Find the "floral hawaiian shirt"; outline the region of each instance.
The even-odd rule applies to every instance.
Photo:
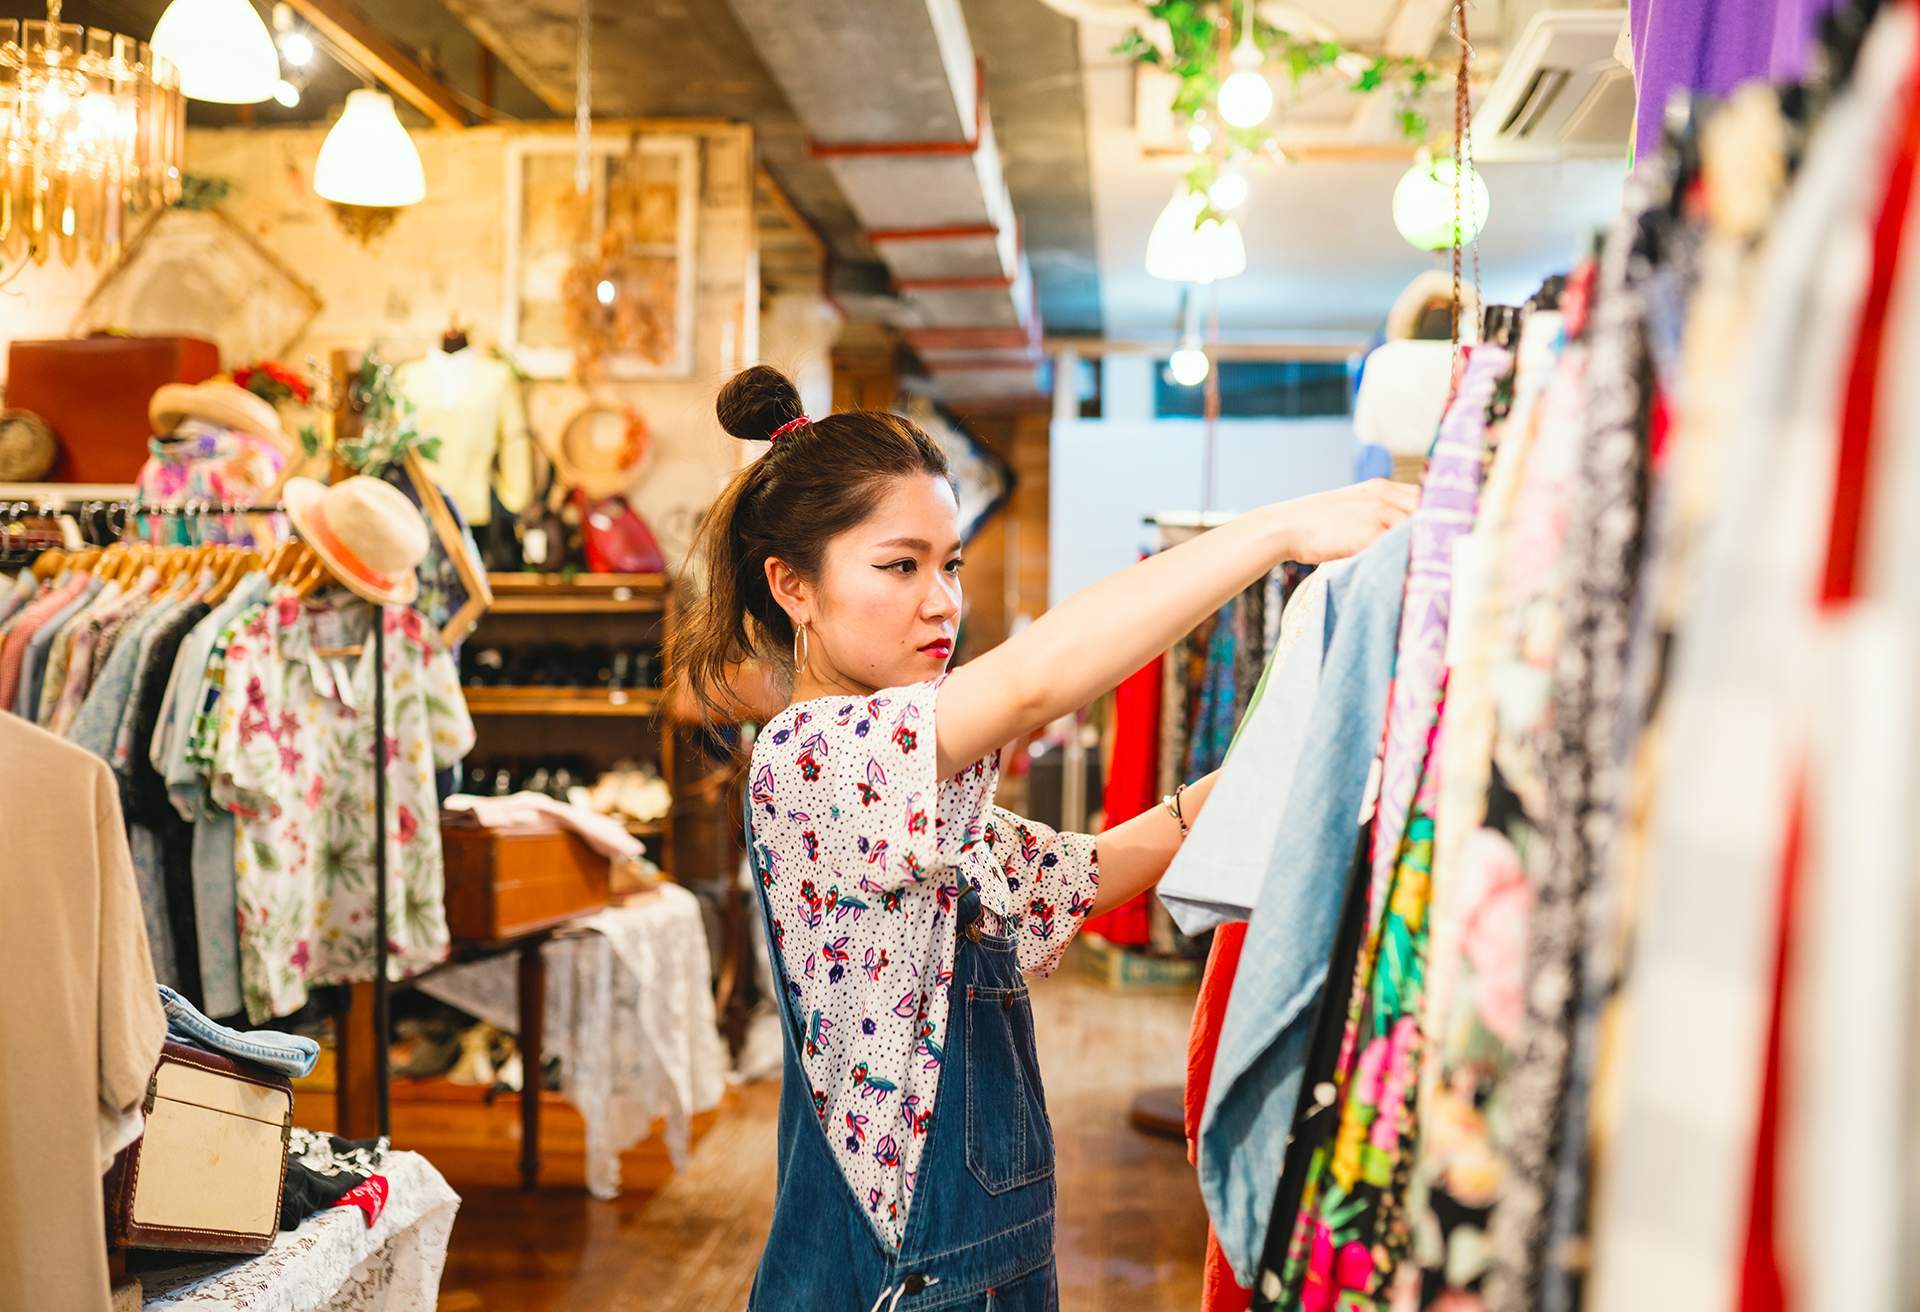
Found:
[[[1092,907],[1099,877],[1093,836],[1056,832],[993,806],[998,757],[985,757],[943,781],[935,778],[935,683],[795,703],[768,722],[754,747],[750,777],[754,840],[761,850],[761,883],[790,989],[805,1027],[802,1059],[817,1115],[854,1196],[883,1238],[899,1247],[932,1114],[947,1037],[948,989],[957,953],[956,902],[970,888],[1016,942],[1019,964],[1026,973],[1050,973]]]
[[[376,949],[373,923],[372,610],[350,599],[313,604],[281,589],[228,645],[214,754],[213,796],[236,816],[236,875],[243,991],[249,1017],[257,1023],[303,1006],[309,985],[367,979]],[[388,610],[387,624],[388,916],[391,976],[399,979],[444,958],[448,946],[435,771],[456,765],[475,741],[453,663],[417,611]],[[328,654],[357,643],[357,657]]]

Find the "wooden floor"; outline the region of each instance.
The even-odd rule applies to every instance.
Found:
[[[613,1202],[595,1202],[578,1188],[552,1184],[532,1196],[504,1186],[513,1162],[508,1152],[464,1156],[450,1148],[421,1144],[464,1195],[439,1305],[446,1312],[729,1312],[743,1307],[771,1214],[777,1081],[736,1089],[723,1110],[699,1119],[695,1149],[685,1171],[675,1174],[656,1143],[642,1146],[624,1160],[625,1193]],[[1076,974],[1072,958],[1057,977],[1034,983],[1036,1026],[1059,1157],[1060,1213],[1057,1245],[1064,1312],[1187,1310],[1197,1307],[1206,1220],[1182,1144],[1143,1136],[1126,1123],[1133,1095],[1144,1085],[1173,1085],[1181,1080],[1191,996],[1115,993]],[[549,1178],[578,1179],[578,1169],[561,1152]]]

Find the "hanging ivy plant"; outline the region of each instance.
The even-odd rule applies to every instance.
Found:
[[[1113,53],[1137,62],[1161,68],[1177,79],[1178,87],[1172,105],[1175,116],[1194,120],[1215,103],[1223,74],[1219,36],[1223,17],[1221,0],[1151,0],[1143,6],[1147,15],[1166,26],[1170,43],[1163,47],[1137,27],[1129,30]],[[1424,143],[1432,125],[1418,104],[1442,73],[1433,61],[1413,56],[1362,55],[1369,63],[1348,85],[1352,94],[1394,94],[1401,135],[1417,144]],[[1260,18],[1250,3],[1254,43],[1267,61],[1283,63],[1296,88],[1310,77],[1335,67],[1349,54],[1362,54],[1334,40],[1304,40]],[[1263,150],[1274,134],[1266,126],[1239,129],[1217,124],[1231,145],[1253,153]]]

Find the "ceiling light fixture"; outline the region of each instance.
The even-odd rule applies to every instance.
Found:
[[[1228,125],[1242,130],[1255,128],[1267,119],[1274,106],[1273,89],[1261,70],[1264,60],[1254,41],[1252,15],[1247,0],[1243,0],[1241,35],[1229,59],[1234,70],[1221,85],[1218,100],[1220,114]]]
[[[273,97],[280,78],[279,59],[272,36],[249,0],[172,0],[156,24],[151,42],[152,48],[179,68],[181,94],[191,99],[219,103],[258,103]]]
[[[397,116],[391,97],[377,90],[361,89],[349,93],[344,110],[323,142],[315,164],[313,185],[316,193],[331,203],[342,225],[364,245],[390,225],[400,209],[423,201],[426,193],[421,157]]]
[[[295,29],[285,33],[280,37],[279,46],[282,56],[292,65],[303,68],[310,64],[315,54],[315,48],[312,40],[305,32]]]
[[[1208,190],[1208,198],[1214,208],[1224,211],[1236,210],[1248,200],[1250,185],[1245,173],[1236,168],[1229,168],[1222,171]]]
[[[81,256],[99,264],[116,256],[125,239],[127,216],[167,206],[180,197],[184,109],[175,68],[144,42],[108,31],[61,23],[61,0],[49,0],[46,20],[0,19],[0,215],[0,260],[28,257],[43,265],[56,246],[64,263],[74,265]]]
[[[283,78],[277,84],[274,94],[275,101],[284,107],[289,108],[297,107],[301,98],[301,90],[291,82]]]
[[[1392,201],[1393,220],[1402,237],[1419,250],[1434,251],[1446,249],[1454,244],[1456,162],[1450,157],[1429,157],[1424,151],[1397,184]],[[1471,245],[1483,231],[1490,209],[1490,193],[1484,180],[1469,163],[1464,175],[1458,239],[1461,245]]]
[[[1197,337],[1190,334],[1183,338],[1180,346],[1171,355],[1168,362],[1169,373],[1176,384],[1183,387],[1194,387],[1204,383],[1211,370],[1209,357],[1199,343]]]
[[[1238,276],[1246,270],[1246,248],[1238,224],[1230,218],[1221,218],[1210,209],[1207,194],[1193,190],[1182,182],[1154,224],[1149,237],[1145,259],[1148,274],[1164,280],[1205,284]]]

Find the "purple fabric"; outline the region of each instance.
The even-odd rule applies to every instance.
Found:
[[[1773,81],[1781,83],[1796,82],[1806,78],[1814,45],[1814,38],[1821,16],[1838,6],[1839,0],[1775,0],[1777,8],[1769,73]]]
[[[1635,165],[1660,148],[1666,104],[1676,91],[1698,91],[1722,97],[1744,82],[1773,75],[1776,52],[1803,59],[1815,12],[1833,0],[1630,0],[1629,9],[1637,92]],[[1797,42],[1784,33],[1800,32]]]
[[[1472,350],[1460,387],[1441,425],[1422,485],[1418,508],[1412,519],[1410,556],[1388,708],[1381,788],[1373,835],[1370,913],[1377,922],[1418,786],[1422,777],[1438,719],[1446,668],[1445,650],[1450,612],[1453,549],[1457,538],[1472,528],[1480,489],[1488,410],[1497,383],[1511,366],[1511,353],[1490,344]]]

